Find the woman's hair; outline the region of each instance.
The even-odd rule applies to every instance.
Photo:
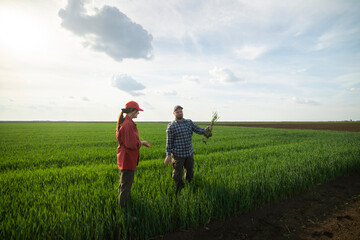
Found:
[[[127,114],[138,110],[134,108],[125,108],[127,109],[122,109],[120,114],[119,115],[116,128],[116,132],[118,132],[120,129],[122,122],[123,124],[124,118],[123,113],[127,113]]]

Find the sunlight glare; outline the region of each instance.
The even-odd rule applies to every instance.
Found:
[[[40,19],[27,13],[23,11],[12,9],[8,9],[0,8],[0,47],[8,53],[13,54],[19,56],[25,56],[31,54],[42,52],[47,45],[47,38],[45,28],[43,24]]]

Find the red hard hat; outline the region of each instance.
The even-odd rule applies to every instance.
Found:
[[[131,108],[137,109],[138,111],[142,111],[144,110],[140,108],[138,103],[137,103],[134,101],[130,101],[126,103],[125,107],[126,109]]]

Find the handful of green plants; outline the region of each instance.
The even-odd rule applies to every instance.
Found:
[[[210,129],[206,129],[204,135],[205,139],[204,137],[203,141],[206,145],[208,138],[210,138],[212,135],[212,131]],[[212,118],[210,126],[213,127],[219,118],[218,114],[216,113],[218,112],[214,112]]]

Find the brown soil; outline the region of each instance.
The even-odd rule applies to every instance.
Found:
[[[241,122],[227,123],[221,122],[216,125],[231,126],[256,127],[271,128],[296,129],[303,129],[324,130],[341,131],[360,132],[360,122],[278,122],[274,123],[260,122]]]
[[[316,186],[307,192],[296,195],[289,199],[270,204],[246,213],[223,220],[215,221],[196,229],[192,229],[185,231],[166,234],[153,239],[190,240],[197,240],[234,239],[245,240],[302,239],[327,240],[327,239],[356,240],[360,240],[360,171],[357,171],[348,176],[341,177],[332,181]]]
[[[237,216],[230,217],[224,220],[218,220],[201,227],[179,232],[169,233],[152,239],[191,240],[210,240],[227,239],[250,240],[303,239],[326,240],[330,239],[343,240],[360,240],[360,169],[348,176],[344,176],[320,185],[318,185],[306,192],[296,195],[289,199],[276,202]],[[321,123],[218,123],[218,125],[223,125],[253,127],[263,127],[293,129],[303,129],[326,130],[360,132],[360,122],[353,123],[349,122],[325,123]]]

